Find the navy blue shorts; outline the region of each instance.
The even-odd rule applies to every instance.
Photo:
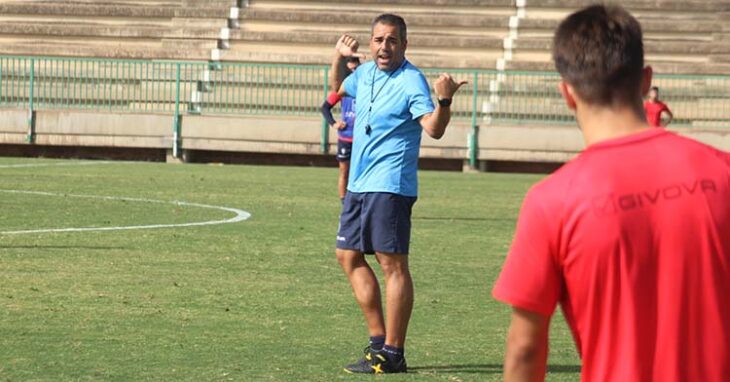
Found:
[[[377,252],[395,254],[408,254],[409,250],[412,208],[417,198],[388,193],[352,193],[348,191],[343,202],[343,207],[341,215],[336,247],[340,249],[355,250],[367,254],[373,254]]]
[[[350,160],[352,148],[352,142],[348,142],[340,140],[338,140],[337,147],[337,152],[336,157],[337,161],[342,162],[346,162]]]

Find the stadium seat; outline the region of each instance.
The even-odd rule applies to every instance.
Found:
[[[119,0],[110,3],[87,0],[76,1],[0,0],[0,12],[3,21],[0,25],[0,54],[148,59],[208,60],[212,49],[216,48],[221,28],[225,25],[232,1],[208,0],[204,2],[189,0],[153,0],[149,1]]]

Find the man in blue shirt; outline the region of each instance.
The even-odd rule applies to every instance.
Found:
[[[337,130],[338,134],[337,152],[336,157],[339,164],[338,190],[340,199],[344,201],[349,173],[349,168],[352,146],[352,139],[355,120],[355,99],[352,97],[340,97],[336,91],[332,91],[327,98],[321,107],[321,113],[329,125]],[[347,70],[351,73],[359,66],[360,62],[359,57],[352,56],[346,58]],[[341,101],[342,120],[336,121],[332,114],[332,108]]]
[[[422,130],[435,139],[442,138],[450,119],[450,106],[453,95],[465,82],[457,82],[444,72],[434,84],[434,90],[440,101],[434,108],[425,76],[405,58],[407,43],[407,31],[405,21],[398,15],[384,14],[374,19],[369,47],[373,60],[362,65],[343,82],[338,95],[355,97],[357,119],[355,124],[348,190],[343,204],[337,241],[336,255],[352,286],[356,299],[364,314],[370,337],[370,344],[363,359],[344,368],[349,373],[398,373],[407,371],[404,350],[407,329],[413,305],[413,286],[408,264],[411,219],[411,211],[417,196],[417,169]],[[334,79],[340,78],[339,64],[348,57],[356,55],[359,44],[354,38],[344,34],[336,45],[335,67]],[[379,283],[365,258],[364,254],[374,254],[384,274],[386,291],[386,321],[383,314]]]

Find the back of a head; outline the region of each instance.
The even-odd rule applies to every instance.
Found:
[[[572,14],[562,21],[555,33],[553,44],[553,56],[556,68],[566,82],[574,88],[580,98],[588,103],[601,106],[622,105],[634,105],[641,102],[641,82],[644,65],[644,57],[641,26],[635,18],[620,6],[593,5]]]

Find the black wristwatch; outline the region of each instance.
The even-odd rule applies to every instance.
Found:
[[[450,107],[452,103],[452,99],[450,98],[445,98],[443,99],[439,98],[438,100],[438,104],[442,107]]]

